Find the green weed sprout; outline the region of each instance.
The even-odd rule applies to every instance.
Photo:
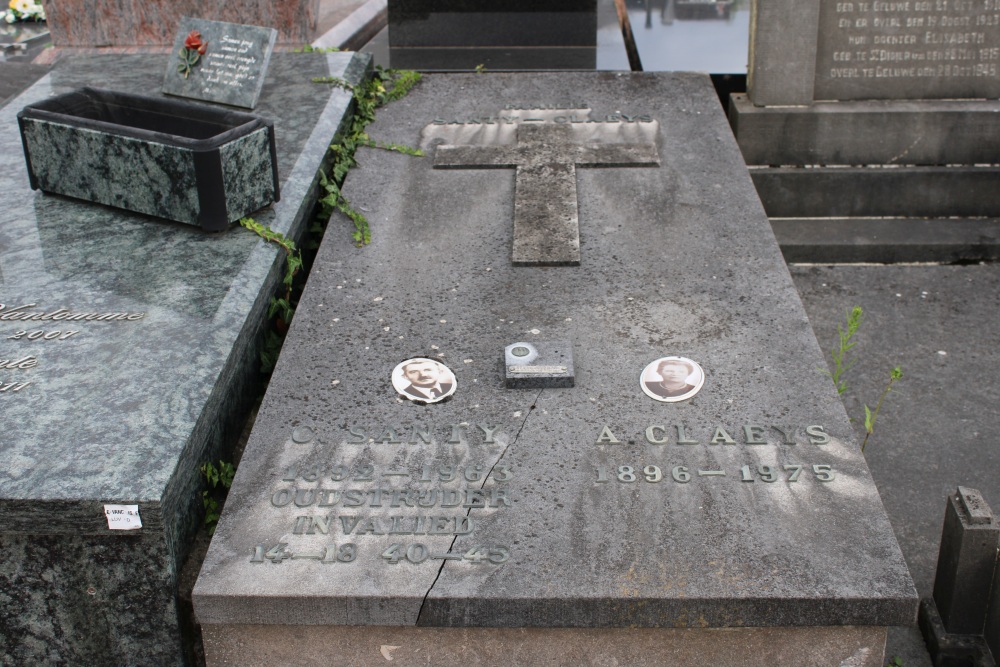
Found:
[[[865,410],[865,424],[866,434],[862,444],[861,451],[864,452],[867,443],[873,431],[875,422],[884,401],[893,386],[894,382],[902,378],[902,371],[900,365],[890,370],[890,378],[888,383],[884,389],[876,405],[874,412],[866,405],[864,406]]]
[[[846,326],[838,325],[838,346],[832,350],[832,357],[834,364],[834,368],[832,372],[826,369],[818,369],[832,379],[840,396],[847,390],[847,382],[843,377],[844,373],[853,365],[854,361],[847,361],[847,355],[856,344],[852,339],[857,332],[863,320],[863,309],[859,306],[855,306],[847,313]]]

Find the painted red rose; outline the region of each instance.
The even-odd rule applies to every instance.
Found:
[[[200,32],[196,30],[192,30],[186,38],[184,44],[185,48],[197,51],[199,54],[204,55],[207,49],[207,42],[202,42],[202,37]]]

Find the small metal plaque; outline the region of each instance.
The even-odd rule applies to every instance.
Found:
[[[525,365],[516,365],[507,367],[510,373],[525,373],[548,374],[566,374],[568,370],[566,366]]]
[[[455,376],[449,368],[436,360],[425,358],[411,358],[400,363],[393,369],[391,377],[393,387],[400,396],[415,402],[429,404],[442,401],[454,394],[457,387],[457,382]]]
[[[517,342],[507,346],[504,353],[505,371],[505,387],[510,388],[562,388],[575,386],[575,379],[572,356],[572,345],[570,341],[542,341],[533,343]]]
[[[704,384],[705,378],[704,372],[700,365],[692,360],[684,357],[670,356],[657,359],[646,366],[641,374],[640,385],[644,393],[655,400],[663,402],[677,402],[689,399],[698,393]]]

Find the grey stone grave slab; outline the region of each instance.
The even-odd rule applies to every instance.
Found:
[[[913,623],[917,596],[845,411],[828,377],[817,344],[707,76],[692,74],[511,74],[429,75],[405,100],[382,111],[368,133],[379,140],[422,146],[425,158],[364,149],[344,193],[372,219],[372,245],[354,248],[345,223],[328,229],[193,594],[210,664],[268,659],[318,665],[331,646],[348,646],[357,664],[385,664],[386,654],[450,665],[472,658],[494,665],[516,653],[516,664],[545,664],[551,653],[517,648],[520,641],[554,641],[598,664],[616,658],[631,664],[636,641],[667,647],[678,664],[705,664],[699,646],[747,653],[738,664],[785,664],[798,642],[815,641],[816,654],[796,656],[804,664],[881,664],[886,626]],[[503,128],[505,138],[492,143],[513,150],[526,127],[568,127],[575,116],[595,144],[620,143],[623,131],[652,138],[660,165],[576,171],[580,250],[579,266],[515,266],[510,255],[520,183],[510,170],[438,168],[439,152],[478,151]],[[508,390],[498,356],[508,345],[536,340],[572,342],[575,387]],[[395,365],[413,356],[440,360],[456,374],[458,390],[445,402],[424,406],[398,397],[390,381]],[[648,363],[670,355],[696,360],[706,373],[703,389],[691,399],[669,404],[645,396],[639,378]],[[844,633],[832,654],[824,648],[830,632]],[[541,122],[527,121],[541,110],[552,114]]]
[[[162,91],[167,94],[252,109],[257,105],[277,35],[276,29],[186,17],[181,18],[172,51],[173,57],[169,60],[163,79]],[[193,30],[198,32],[205,51],[193,65],[185,63],[183,54],[192,52],[184,44]]]
[[[0,659],[3,664],[167,665],[185,663],[177,601],[177,578],[202,512],[199,465],[219,458],[238,432],[257,388],[259,343],[270,298],[280,281],[283,254],[240,226],[218,234],[88,202],[30,191],[15,115],[25,105],[90,84],[158,96],[164,56],[110,55],[67,59],[0,110],[0,404]],[[295,239],[312,214],[319,170],[350,105],[350,94],[311,83],[310,77],[336,75],[356,80],[365,73],[367,57],[344,54],[279,54],[274,58],[257,112],[274,120],[283,200],[257,214],[256,220]],[[137,515],[142,527],[111,530],[107,506],[122,506],[120,516]]]

